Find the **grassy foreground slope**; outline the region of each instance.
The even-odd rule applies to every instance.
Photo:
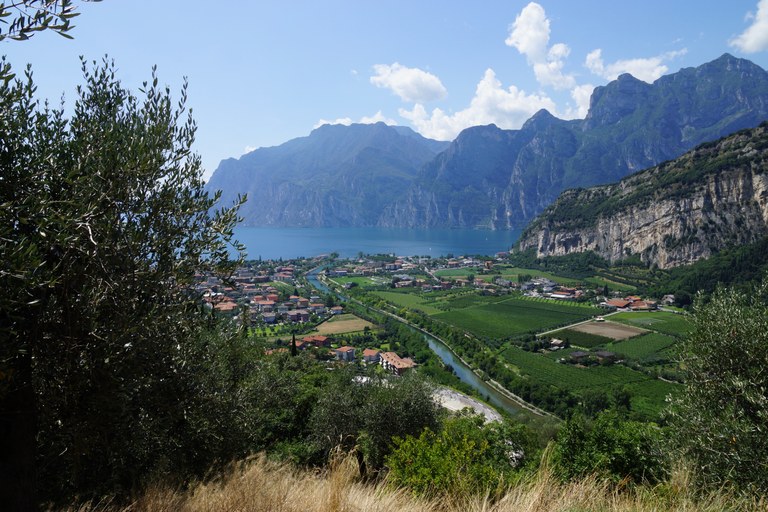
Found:
[[[353,511],[380,512],[462,512],[466,511],[505,512],[529,511],[534,512],[596,511],[607,512],[647,512],[661,510],[675,512],[719,512],[724,510],[765,511],[765,503],[737,500],[727,494],[720,492],[695,497],[690,491],[689,474],[684,471],[675,472],[670,480],[656,487],[640,487],[619,492],[609,483],[591,477],[562,484],[545,468],[505,492],[497,502],[481,496],[440,497],[430,500],[415,498],[405,490],[390,488],[386,483],[366,484],[360,482],[353,458],[340,459],[325,473],[298,470],[289,465],[274,463],[261,456],[236,465],[229,474],[215,481],[196,485],[185,491],[158,486],[143,493],[128,507],[113,507],[106,502],[69,508],[70,512],[91,512],[166,511],[195,512],[229,510],[247,510],[253,512],[330,512]]]

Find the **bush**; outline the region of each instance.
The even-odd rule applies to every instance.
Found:
[[[764,281],[762,285],[745,292],[732,289],[718,289],[706,304],[701,295],[696,302],[692,331],[680,347],[681,361],[685,374],[686,389],[674,401],[670,417],[677,445],[683,456],[693,460],[702,482],[714,487],[731,486],[741,491],[762,494],[768,493],[768,435],[768,371],[768,308],[766,304],[768,282]]]
[[[419,437],[409,436],[395,440],[395,448],[386,460],[390,480],[394,485],[406,487],[421,496],[434,496],[441,495],[468,496],[487,492],[498,493],[504,490],[524,468],[528,468],[536,462],[537,449],[534,435],[525,425],[495,422],[486,425],[481,415],[463,414],[445,422],[443,427],[438,433],[426,428]]]
[[[581,416],[575,416],[569,419],[558,434],[553,453],[553,462],[557,472],[564,480],[595,474],[617,481],[628,480],[637,483],[657,483],[666,475],[666,464],[662,454],[661,431],[656,425],[633,421],[624,421],[615,411],[607,411],[598,415],[595,421],[590,423]]]

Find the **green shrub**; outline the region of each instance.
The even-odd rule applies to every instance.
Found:
[[[449,495],[466,496],[489,492],[493,494],[503,491],[525,469],[535,463],[538,451],[533,433],[524,425],[495,422],[484,425],[482,416],[472,415],[462,415],[445,421],[443,428],[438,433],[426,428],[419,437],[409,436],[395,440],[395,448],[386,460],[390,480],[394,485],[408,488],[418,495],[425,496]]]
[[[581,416],[574,416],[565,424],[559,433],[553,451],[553,462],[557,472],[564,480],[595,474],[617,481],[628,480],[637,483],[657,483],[666,475],[665,457],[662,455],[661,430],[654,424],[623,420],[615,411],[607,411],[598,415],[595,421],[590,423]]]

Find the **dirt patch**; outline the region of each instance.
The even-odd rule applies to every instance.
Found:
[[[569,329],[610,338],[614,340],[623,340],[629,338],[648,332],[647,330],[632,326],[607,321],[605,322],[589,322],[574,326],[569,327]]]
[[[344,315],[344,318],[335,318],[318,325],[316,333],[322,335],[340,334],[363,331],[367,327],[374,329],[375,325],[367,321],[353,315]]]

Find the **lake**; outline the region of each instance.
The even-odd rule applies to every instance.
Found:
[[[404,229],[382,228],[272,228],[238,227],[235,231],[235,238],[245,245],[248,259],[289,259],[301,257],[311,257],[334,252],[345,258],[354,258],[361,252],[365,254],[393,254],[399,256],[427,256],[436,257],[450,255],[492,255],[501,251],[508,251],[520,237],[521,230],[502,231],[459,229]]]

